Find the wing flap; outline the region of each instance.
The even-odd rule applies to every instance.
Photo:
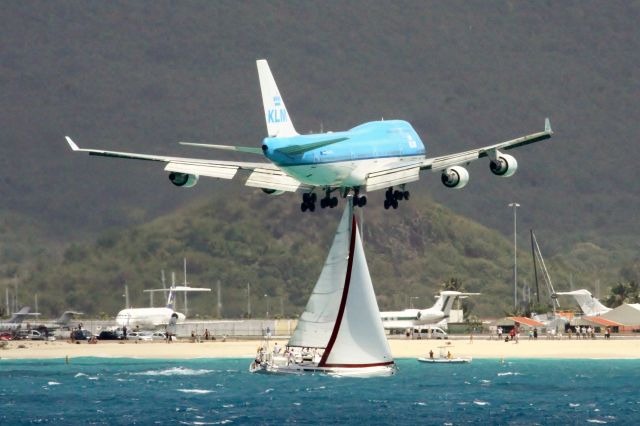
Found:
[[[171,172],[181,173],[225,179],[232,179],[236,174],[239,168],[238,166],[215,164],[200,164],[183,162],[169,161],[165,167],[165,170]]]
[[[388,169],[370,173],[367,177],[366,184],[366,191],[372,191],[419,180],[420,167],[414,164],[403,167],[400,167],[392,169]]]
[[[251,174],[245,184],[247,186],[266,189],[271,189],[291,192],[295,192],[303,185],[295,179],[287,175],[283,171],[256,168]]]

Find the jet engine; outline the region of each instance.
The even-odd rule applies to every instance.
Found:
[[[286,191],[273,189],[267,188],[261,188],[264,193],[275,196],[283,194]]]
[[[441,177],[441,181],[446,187],[460,189],[466,186],[469,180],[469,175],[468,171],[464,168],[459,166],[454,166],[443,170]]]
[[[513,156],[505,154],[499,153],[496,160],[492,160],[490,163],[490,169],[492,173],[498,176],[505,177],[510,177],[516,172],[518,165],[516,160]]]
[[[189,188],[195,186],[198,181],[198,175],[184,174],[186,173],[171,172],[169,175],[169,180],[176,186]]]

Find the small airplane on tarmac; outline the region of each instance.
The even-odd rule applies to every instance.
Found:
[[[122,310],[116,315],[116,322],[121,328],[122,326],[133,327],[137,326],[144,327],[154,327],[179,323],[183,323],[186,319],[185,315],[174,310],[175,294],[180,291],[187,292],[210,292],[211,288],[199,288],[184,286],[172,286],[169,290],[169,294],[167,299],[167,303],[165,307],[137,308],[130,308]]]
[[[11,317],[6,320],[0,321],[0,330],[13,330],[17,329],[21,327],[24,320],[28,318],[32,317],[36,314],[30,312],[31,307],[25,306],[17,312],[13,313]]]
[[[436,324],[448,318],[453,304],[456,299],[474,295],[480,295],[480,293],[466,293],[455,291],[441,291],[437,301],[432,307],[425,309],[407,309],[400,311],[388,311],[380,313],[383,323],[384,329],[408,329],[423,325],[432,324]]]
[[[259,147],[250,147],[179,142],[182,144],[259,155],[270,162],[244,162],[162,156],[92,149],[82,149],[67,135],[66,140],[73,151],[86,152],[91,155],[162,162],[171,182],[177,186],[186,188],[196,186],[200,176],[231,180],[240,170],[250,173],[245,185],[258,188],[269,195],[279,195],[285,192],[302,191],[301,211],[314,211],[319,194],[321,208],[335,208],[339,199],[331,194],[338,192],[343,198],[352,192],[354,196],[354,205],[362,207],[368,202],[364,192],[386,189],[384,207],[396,209],[399,201],[410,199],[406,184],[419,180],[421,171],[428,170],[441,173],[441,182],[448,188],[464,188],[469,180],[469,173],[464,166],[480,158],[488,157],[491,173],[501,177],[510,177],[516,172],[518,164],[514,157],[501,152],[551,138],[553,133],[548,118],[543,131],[475,149],[439,157],[427,158],[425,146],[414,129],[408,122],[400,120],[387,120],[367,122],[346,131],[301,135],[295,129],[266,60],[257,60],[257,65],[268,134]]]

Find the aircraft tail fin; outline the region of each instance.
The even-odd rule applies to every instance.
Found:
[[[299,135],[294,127],[285,105],[266,60],[262,59],[257,61],[257,65],[267,128],[269,137],[289,137]]]
[[[581,308],[584,314],[588,316],[597,316],[606,313],[612,309],[605,306],[586,289],[577,290],[568,292],[558,292],[554,294],[559,295],[570,295],[574,297],[574,298]]]
[[[174,309],[175,297],[175,286],[171,286],[169,292],[169,296],[168,294],[166,308],[172,309],[173,310]]]
[[[22,308],[17,312],[13,313],[13,315],[5,322],[12,323],[18,323],[22,322],[25,317],[29,315],[30,309],[30,307],[26,306]]]

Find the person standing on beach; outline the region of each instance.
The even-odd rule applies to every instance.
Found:
[[[123,340],[127,340],[127,327],[125,326],[124,325],[122,329],[123,331]]]
[[[537,340],[538,334],[538,332],[537,328],[534,328],[533,332],[533,336],[534,340]]]
[[[503,330],[501,326],[498,326],[497,330],[498,336],[498,340],[501,341],[502,339],[503,334]]]

